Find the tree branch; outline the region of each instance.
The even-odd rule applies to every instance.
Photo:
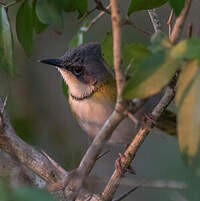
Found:
[[[52,183],[57,182],[57,181],[62,179],[65,175],[52,165],[52,163],[40,152],[35,149],[30,145],[27,144],[17,136],[10,123],[8,116],[5,112],[1,113],[3,107],[4,107],[2,102],[0,99],[0,148],[8,153],[19,161],[24,165],[29,168],[43,179],[48,183]]]
[[[158,14],[156,13],[156,9],[151,9],[153,10],[148,10],[148,13],[150,17],[153,27],[155,32],[157,32],[161,30],[161,26]]]
[[[191,5],[192,0],[186,0],[185,2],[185,6],[176,20],[171,34],[170,39],[174,45],[175,44],[179,41],[179,40],[181,36],[181,34],[183,30],[184,25],[186,21],[187,16]]]
[[[81,27],[80,30],[86,32],[101,18],[106,12],[107,11],[101,11],[98,15],[89,22],[88,26],[84,27]],[[110,5],[109,4],[106,8],[107,10],[110,9]]]
[[[141,128],[140,129],[133,140],[125,151],[124,156],[121,161],[122,168],[125,170],[131,163],[135,156],[137,151],[142,144],[149,133],[152,129],[153,128],[153,124],[149,125],[147,125]],[[119,185],[121,178],[124,175],[120,174],[116,169],[104,190],[104,193],[103,191],[102,196],[103,200],[109,201],[111,200]],[[167,87],[164,95],[157,106],[154,109],[152,113],[152,115],[156,121],[164,110],[174,98],[174,91],[171,87]]]
[[[121,161],[122,169],[123,169],[122,173],[119,173],[119,171],[115,170],[104,190],[102,194],[102,199],[105,201],[109,201],[111,200],[119,185],[124,172],[130,165],[135,156],[137,151],[144,141],[147,136],[154,126],[153,123],[149,124],[148,122],[148,124],[141,127],[133,140],[126,150],[124,154],[124,156]],[[174,98],[175,94],[175,89],[177,77],[175,75],[175,77],[169,85],[165,90],[165,94],[164,95],[158,104],[156,105],[151,114],[152,114],[154,121],[155,121],[159,118],[162,113]],[[176,20],[174,28],[172,32],[173,33],[173,37],[171,39],[173,43],[177,42],[177,40],[179,40],[181,32],[184,22],[184,20],[188,14],[188,11],[190,7],[191,1],[192,0],[186,0],[186,2],[185,6],[182,11],[180,16]],[[155,32],[159,30],[160,28],[160,24],[154,9],[152,9],[154,10],[149,12],[150,16],[151,17]]]

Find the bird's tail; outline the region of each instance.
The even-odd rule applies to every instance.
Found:
[[[165,110],[160,117],[156,123],[156,127],[165,132],[171,135],[176,136],[177,136],[176,125],[176,114],[173,112],[169,110]]]

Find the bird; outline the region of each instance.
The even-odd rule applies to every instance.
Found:
[[[117,92],[115,78],[112,69],[107,64],[103,57],[100,44],[95,42],[90,42],[68,50],[63,56],[55,59],[44,59],[40,60],[41,63],[48,64],[57,68],[69,90],[68,95],[68,100],[72,113],[78,122],[81,128],[90,136],[95,137],[113,111],[115,107]],[[111,144],[129,144],[138,131],[138,127],[137,123],[132,121],[129,117],[125,117],[114,131],[108,141]],[[140,122],[143,118],[145,114],[151,113],[153,109],[158,103],[162,97],[163,92],[160,92],[145,99],[138,110],[132,115]],[[168,118],[163,118],[164,112],[161,119],[166,119],[164,125],[161,121],[161,128],[165,131],[168,124],[171,130],[170,132],[174,134],[176,118],[169,112],[165,112],[165,116]]]

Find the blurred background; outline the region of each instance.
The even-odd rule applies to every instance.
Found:
[[[80,161],[91,141],[89,138],[79,126],[73,117],[68,104],[67,99],[63,94],[61,77],[55,68],[36,62],[42,58],[55,58],[63,55],[68,48],[69,42],[77,32],[82,24],[78,22],[76,13],[65,13],[64,20],[65,27],[62,35],[58,35],[55,31],[56,28],[52,26],[48,27],[43,33],[35,36],[34,46],[34,50],[31,57],[27,58],[22,47],[17,41],[15,36],[15,53],[17,69],[17,74],[14,79],[9,78],[0,70],[0,96],[4,97],[8,94],[8,105],[7,109],[11,118],[12,123],[18,135],[27,142],[46,152],[66,169],[71,170],[77,167]],[[192,170],[186,167],[179,153],[178,148],[177,139],[155,130],[148,138],[138,152],[136,158],[132,164],[133,167],[136,172],[136,176],[128,174],[122,181],[116,196],[136,185],[144,184],[148,187],[141,187],[124,200],[143,201],[173,201],[178,200],[182,201],[186,200],[199,201],[200,197],[198,190],[200,186],[200,180],[193,175]],[[91,174],[92,179],[97,184],[93,186],[93,190],[99,192],[101,191],[111,175],[114,169],[114,162],[118,156],[118,152],[123,152],[124,148],[106,145],[104,149],[111,151],[97,162]],[[104,38],[106,33],[111,30],[110,16],[104,15],[84,36],[84,42],[96,41],[101,42]],[[130,26],[123,27],[123,41],[149,43],[150,37]],[[200,4],[199,0],[194,0],[190,16],[186,23],[186,28],[189,23],[193,23],[194,35],[198,36],[200,29]],[[147,12],[137,12],[130,17],[139,26],[153,33],[153,29]],[[163,29],[167,34],[167,22],[170,11],[169,7],[166,5],[158,9]],[[12,23],[14,32],[16,9],[17,11],[18,4],[9,10],[10,19]],[[175,181],[184,183],[188,186],[189,190],[178,190]],[[127,11],[129,1],[121,1],[121,10]],[[91,20],[100,12],[96,11],[89,16]],[[89,9],[94,7],[93,1],[89,1]],[[159,184],[160,188],[156,187],[152,187],[152,182]]]

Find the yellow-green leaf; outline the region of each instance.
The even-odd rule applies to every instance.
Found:
[[[11,75],[15,74],[14,73],[14,64],[13,47],[13,40],[11,31],[10,26],[8,19],[8,17],[4,7],[1,6],[0,9],[0,68],[4,69],[7,72]]]
[[[101,49],[103,57],[108,65],[111,67],[113,67],[113,46],[112,33],[110,32],[108,32],[101,45]]]
[[[171,48],[172,46],[171,42],[170,41],[168,36],[164,33],[160,31],[159,31],[155,33],[154,33],[152,37],[151,38],[151,45],[149,47],[152,52],[156,52]]]
[[[145,45],[138,43],[131,43],[129,44],[124,44],[123,47],[122,51],[123,55],[123,66],[127,67],[130,64],[131,60],[132,58],[135,65],[136,64],[142,61],[146,56],[150,54],[150,52]]]
[[[167,53],[163,51],[160,51],[149,56],[145,59],[139,64],[134,67],[133,75],[131,77],[126,84],[123,92],[123,96],[127,99],[138,98],[145,98],[154,94],[160,91],[163,87],[167,85],[170,80],[173,76],[180,65],[180,60],[169,57]]]
[[[32,9],[30,5],[28,0],[25,0],[21,5],[21,6],[18,10],[16,18],[16,31],[19,42],[21,43],[28,57],[29,56],[30,56],[32,51],[33,43],[33,22]]]
[[[181,73],[178,81],[177,88],[176,103],[178,107],[178,136],[180,151],[187,157],[187,161],[190,165],[194,165],[194,160],[196,164],[196,157],[198,154],[200,146],[199,147],[200,139],[200,92],[199,88],[200,84],[200,70],[197,60],[193,60],[188,62]]]
[[[175,58],[186,59],[198,59],[199,61],[200,55],[200,40],[198,39],[189,39],[181,41],[170,50],[170,56]]]

